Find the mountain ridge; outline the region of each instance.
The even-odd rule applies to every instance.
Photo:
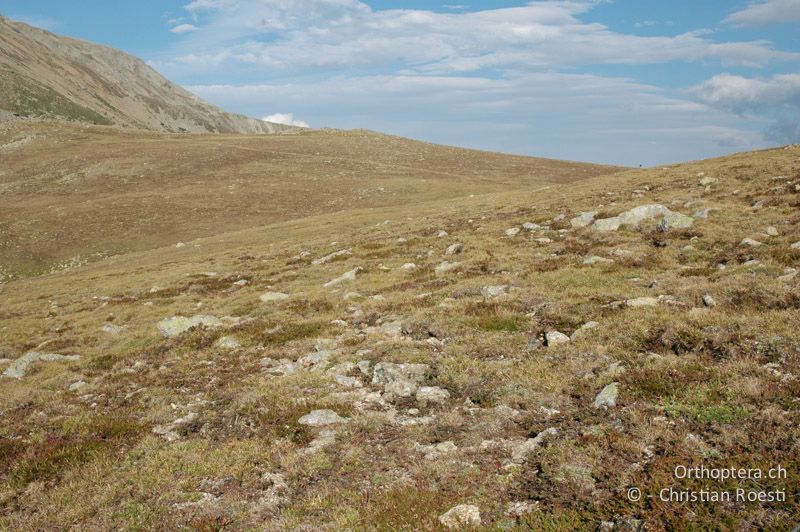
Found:
[[[46,118],[175,133],[234,133],[265,134],[297,132],[296,127],[271,123],[223,111],[168,80],[139,58],[111,47],[56,34],[15,21],[0,15],[0,122],[23,118]]]

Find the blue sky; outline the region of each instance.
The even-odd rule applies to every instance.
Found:
[[[491,1],[448,0],[444,2],[331,0],[81,0],[0,0],[0,13],[57,32],[117,47],[143,58],[164,75],[226,109],[258,117],[319,127],[367,128],[435,142],[525,154],[632,165],[656,165],[800,141],[800,0],[670,0],[609,0]]]

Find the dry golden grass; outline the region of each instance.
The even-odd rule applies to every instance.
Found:
[[[611,167],[514,156],[438,146],[365,131],[309,131],[290,136],[170,135],[95,126],[17,122],[0,127],[0,264],[0,274],[28,275],[113,255],[161,247],[183,241],[309,216],[355,209],[380,208],[553,183],[571,182],[617,170]]]
[[[82,355],[81,361],[34,363],[25,379],[0,381],[0,527],[11,529],[83,528],[303,529],[400,530],[437,529],[439,515],[458,504],[477,504],[487,529],[595,530],[601,521],[642,519],[648,530],[701,529],[779,529],[800,519],[797,498],[800,488],[800,279],[778,279],[800,259],[788,246],[799,240],[800,148],[792,147],[656,169],[637,170],[565,184],[524,183],[518,174],[501,183],[501,169],[484,186],[454,178],[411,203],[407,199],[381,206],[356,204],[344,212],[322,212],[238,231],[113,257],[71,270],[0,284],[0,357],[14,358],[49,341],[40,351]],[[295,361],[312,352],[321,337],[335,341],[329,366],[362,360],[428,364],[423,384],[446,388],[452,397],[440,405],[422,406],[409,399],[378,407],[322,369],[275,377],[262,368],[263,357]],[[658,501],[659,489],[712,487],[708,481],[673,479],[675,465],[715,467],[785,467],[788,479],[763,481],[762,488],[786,490],[785,503],[680,504]],[[697,208],[715,209],[687,231],[656,233],[654,224],[602,234],[589,229],[569,229],[569,218],[587,209],[614,214],[644,203],[660,203],[690,215]],[[164,340],[154,326],[165,317],[197,314],[244,317],[247,321],[217,329],[198,329]],[[347,418],[326,446],[314,447],[321,430],[298,424],[298,418],[314,409],[330,409]],[[537,348],[539,335],[556,329],[569,335],[590,320],[600,324],[568,344]],[[560,431],[518,463],[509,463],[512,447],[552,427]],[[568,221],[508,239],[504,230],[528,221],[542,224],[563,212]],[[606,411],[591,407],[597,393],[610,382],[620,383],[617,406]],[[634,309],[613,304],[634,297],[673,295],[676,303]],[[197,418],[173,428],[179,438],[171,443],[152,431],[192,412]],[[397,319],[406,332],[395,339],[366,329]],[[322,284],[358,266],[365,270],[354,281],[326,289]],[[424,447],[452,441],[457,451],[426,460]],[[510,502],[529,502],[533,513],[516,519],[505,514]],[[234,336],[243,346],[230,352],[214,347],[220,336]],[[353,254],[318,266],[310,261],[343,248]],[[506,295],[486,300],[480,289],[500,284],[510,287]],[[382,391],[352,367],[345,374],[360,381],[364,392]],[[258,297],[269,290],[290,294],[286,301],[262,304]],[[392,140],[383,157],[403,157],[402,140]],[[698,183],[700,171],[719,180],[707,192]],[[583,265],[591,254],[615,259],[614,264]],[[629,487],[638,486],[647,497],[632,503],[625,495]],[[116,337],[99,331],[105,322],[124,327]],[[445,259],[461,266],[440,275],[434,269]],[[753,249],[738,246],[746,236],[765,243]],[[435,197],[461,182],[458,197]],[[458,241],[463,252],[444,257],[445,248]],[[326,134],[305,137],[312,152]],[[367,134],[352,141],[352,149],[375,138]],[[778,228],[779,236],[761,235],[768,225]],[[433,161],[431,169],[446,167],[453,159]],[[754,487],[753,483],[726,483],[723,488]],[[711,294],[718,305],[704,307],[705,294]],[[76,392],[67,388],[81,379],[87,385]]]

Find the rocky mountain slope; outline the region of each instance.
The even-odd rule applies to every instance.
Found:
[[[0,285],[0,517],[0,528],[27,530],[72,527],[85,529],[450,530],[626,530],[784,529],[800,520],[800,147],[794,146],[663,168],[625,171],[567,183],[518,181],[466,194],[328,212],[114,257],[77,268]],[[451,170],[409,145],[393,164],[429,163],[426,183],[446,182]],[[745,468],[765,475],[722,480],[676,474],[676,468]],[[732,499],[718,503],[670,499],[704,491],[727,492]],[[346,162],[323,157],[314,160],[334,176]],[[482,176],[473,159],[464,159],[463,175]]]
[[[55,34],[0,16],[0,122],[18,117],[40,117],[169,132],[214,133],[272,133],[294,131],[293,127],[269,123],[239,115],[224,112],[164,78],[141,60],[115,49]]]

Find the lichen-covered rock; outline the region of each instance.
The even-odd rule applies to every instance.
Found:
[[[452,508],[447,512],[439,516],[438,520],[445,528],[460,530],[470,527],[476,527],[481,525],[481,518],[479,508],[473,505],[468,505],[462,504]]]
[[[462,252],[464,248],[463,244],[459,243],[455,243],[451,245],[446,249],[445,254],[447,256],[458,254]]]
[[[507,293],[509,287],[505,285],[497,285],[495,286],[486,286],[481,289],[481,293],[485,299],[492,299],[500,296]]]
[[[223,350],[235,350],[241,348],[241,344],[234,338],[230,336],[223,336],[216,341],[214,345],[215,348]]]
[[[436,265],[435,272],[438,276],[448,272],[456,269],[460,267],[461,263],[459,262],[454,262],[444,261],[437,266]]]
[[[288,294],[280,292],[275,292],[271,291],[265,293],[260,296],[260,301],[264,303],[271,303],[276,302],[283,301],[289,298]]]
[[[416,393],[416,401],[422,406],[426,406],[432,404],[441,404],[447,401],[450,397],[450,393],[448,390],[438,387],[426,386],[418,389]]]
[[[570,223],[573,228],[580,228],[585,227],[591,224],[595,217],[597,213],[592,211],[593,212],[582,212],[577,216],[571,219]]]
[[[634,226],[638,226],[642,221],[662,218],[663,230],[668,230],[674,228],[689,227],[693,222],[693,218],[682,214],[671,211],[669,208],[659,204],[651,204],[637,207],[624,212],[614,217],[596,220],[592,226],[595,230],[602,231],[617,231],[622,225]]]
[[[315,410],[301,417],[298,421],[298,424],[315,427],[320,427],[340,423],[346,420],[340,416],[335,411],[325,409],[323,410]]]
[[[594,408],[599,409],[606,409],[615,407],[619,393],[619,383],[613,382],[604,387],[596,397],[593,404]]]
[[[745,238],[739,243],[740,247],[759,247],[763,245],[762,242],[756,240],[751,238]]]
[[[570,343],[570,338],[566,335],[558,331],[550,331],[545,334],[546,345],[549,347],[562,344]]]
[[[340,276],[324,284],[324,287],[329,288],[348,281],[354,281],[358,275],[364,271],[362,267],[357,267],[352,270],[346,272]]]
[[[352,251],[349,249],[345,249],[343,250],[337,251],[323,257],[313,260],[311,264],[317,265],[324,264],[329,262],[340,257],[344,257],[352,255]]]
[[[21,357],[13,361],[2,374],[6,377],[20,379],[25,376],[29,366],[34,362],[43,361],[75,361],[80,360],[80,356],[76,355],[65,355],[46,353],[32,352],[28,352]]]
[[[686,229],[691,227],[694,223],[694,219],[690,216],[675,212],[670,212],[662,218],[658,226],[658,230],[664,232],[674,229]]]

